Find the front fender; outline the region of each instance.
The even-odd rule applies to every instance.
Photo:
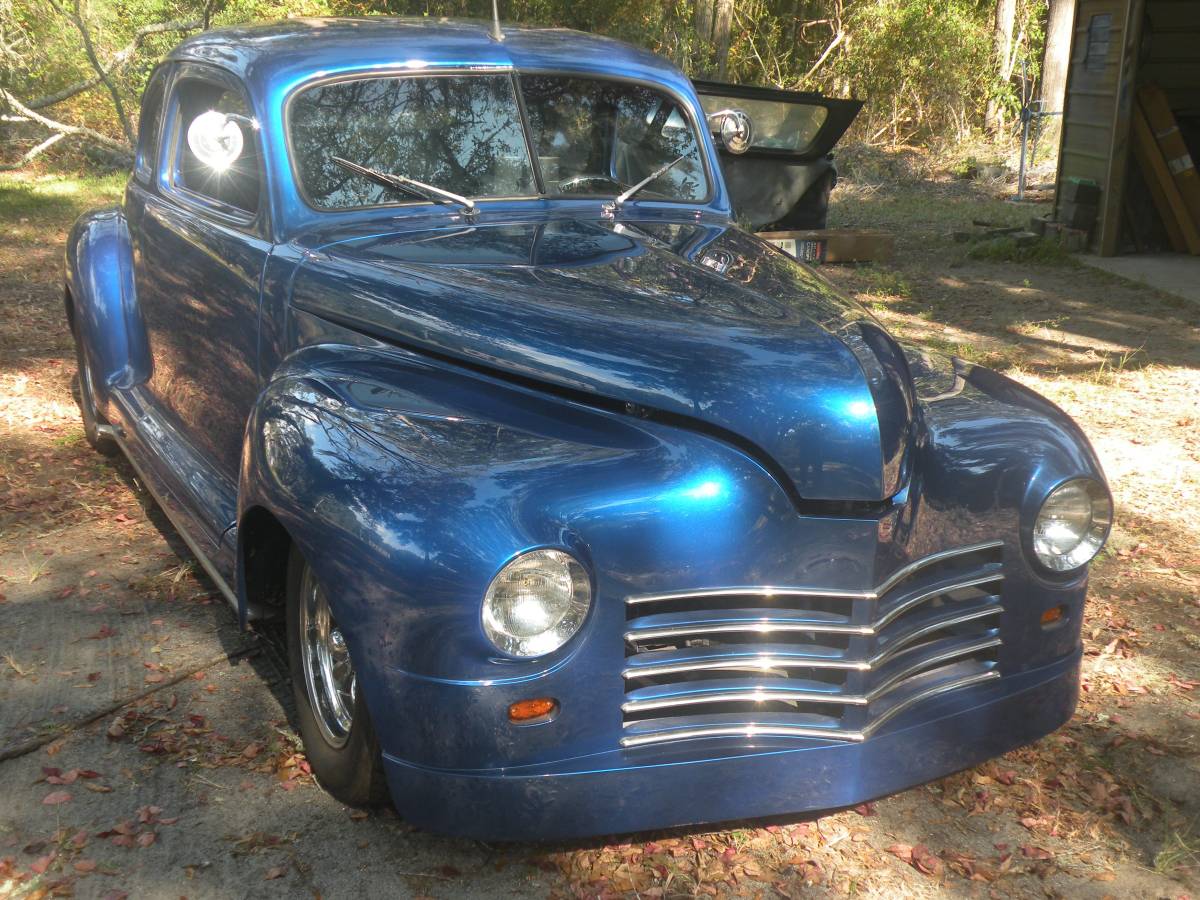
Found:
[[[133,251],[127,222],[119,206],[87,212],[77,220],[68,237],[65,262],[65,278],[68,295],[67,313],[77,340],[81,343],[91,362],[98,402],[104,403],[112,389],[127,389],[146,380],[150,373],[150,358],[145,328],[138,309],[133,272]]]
[[[561,727],[584,747],[612,724],[604,717],[589,717],[588,709],[613,709],[613,679],[579,678],[579,672],[616,672],[623,654],[624,597],[640,578],[734,577],[743,560],[730,552],[734,535],[762,534],[762,511],[793,518],[791,503],[771,477],[745,455],[711,439],[592,409],[434,363],[395,349],[368,349],[324,344],[294,353],[267,386],[248,424],[238,521],[250,510],[266,509],[281,523],[329,589],[335,615],[350,644],[384,749],[410,759],[495,760],[565,752],[553,730],[509,728],[503,715],[508,703],[540,684],[571,683],[573,702],[562,712]],[[595,575],[595,601],[580,634],[557,652],[533,660],[507,658],[488,642],[480,623],[482,595],[495,573],[518,552],[540,545],[567,549],[579,556]],[[428,710],[430,696],[454,684],[466,692],[453,706]],[[809,542],[805,553],[830,552],[845,534],[830,532]],[[712,572],[687,572],[694,554],[709,560]],[[418,725],[399,713],[411,707],[428,711]],[[870,534],[874,526],[855,522],[849,529]]]

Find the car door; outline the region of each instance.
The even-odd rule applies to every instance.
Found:
[[[861,111],[862,101],[830,98],[814,93],[697,80],[693,82],[706,115],[733,108],[747,112],[754,128],[751,147],[741,155],[730,154],[718,145],[722,170],[736,215],[757,230],[824,228],[830,192],[837,178],[830,152]]]
[[[139,427],[141,441],[150,445],[148,452],[170,469],[172,488],[214,545],[234,520],[243,431],[258,390],[257,342],[261,276],[271,250],[261,149],[246,91],[234,76],[214,67],[184,63],[172,75],[162,123],[156,183],[131,208],[131,231],[135,244],[134,264],[138,302],[145,324],[153,370],[142,391],[147,409]],[[212,110],[244,117],[242,155],[231,165],[218,171],[203,163],[192,150],[187,131],[196,117]]]

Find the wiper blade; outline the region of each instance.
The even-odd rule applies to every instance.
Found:
[[[432,185],[404,176],[375,169],[332,155],[331,160],[340,167],[374,181],[382,185],[422,199],[435,200],[448,200],[462,205],[469,217],[474,217],[477,212],[477,207],[474,201],[468,198]]]
[[[691,155],[690,151],[682,155],[657,169],[645,178],[616,197],[613,203],[615,208],[619,208],[627,201],[632,198],[644,188],[662,176]]]

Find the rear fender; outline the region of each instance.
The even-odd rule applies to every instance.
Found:
[[[151,372],[145,327],[138,310],[133,272],[132,244],[125,216],[119,208],[113,207],[85,213],[73,226],[67,242],[65,267],[67,313],[73,332],[91,361],[97,403],[104,405],[113,389],[127,389],[146,380]]]

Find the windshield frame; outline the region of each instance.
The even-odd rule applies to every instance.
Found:
[[[635,198],[628,203],[660,204],[688,208],[706,207],[712,203],[717,193],[713,160],[695,109],[687,96],[666,84],[643,78],[572,69],[542,68],[519,69],[507,66],[433,66],[425,68],[403,66],[336,73],[307,80],[290,90],[283,102],[282,117],[284,144],[291,179],[297,194],[309,211],[322,215],[344,215],[364,211],[437,207],[442,205],[431,200],[415,199],[373,204],[330,208],[315,205],[300,175],[292,134],[291,104],[299,95],[309,90],[335,83],[382,78],[471,77],[507,76],[512,86],[536,193],[469,198],[481,205],[500,202],[583,203],[611,203],[620,192],[611,194],[571,194],[546,193],[541,165],[535,147],[521,83],[521,75],[557,76],[636,85],[660,92],[672,100],[683,113],[693,132],[703,169],[707,191],[701,199],[678,200],[655,197]]]

